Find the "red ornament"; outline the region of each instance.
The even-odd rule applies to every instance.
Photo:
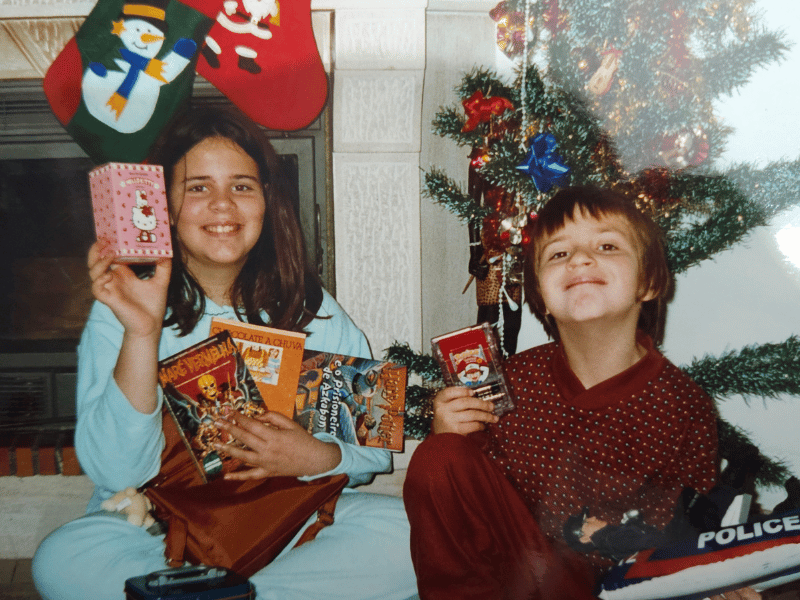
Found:
[[[490,155],[486,152],[477,152],[471,159],[470,164],[472,168],[478,169],[482,168],[484,165],[490,161]]]
[[[484,248],[487,252],[499,253],[504,251],[506,245],[501,238],[500,231],[500,215],[496,213],[492,213],[484,218],[481,230],[481,241]]]
[[[486,203],[495,213],[503,213],[506,211],[509,200],[509,195],[505,190],[505,189],[499,186],[493,186],[485,191],[485,197]]]
[[[667,167],[679,169],[702,164],[707,159],[710,147],[703,129],[699,126],[692,129],[684,129],[675,134],[663,138],[658,154]]]
[[[526,33],[525,18],[524,13],[516,11],[514,12],[509,12],[507,2],[502,1],[490,11],[489,15],[497,24],[497,28],[496,41],[499,48],[510,58],[517,56],[523,52]],[[533,18],[531,18],[531,26],[533,22]]]
[[[544,2],[542,16],[545,28],[549,30],[553,36],[568,28],[567,13],[560,10],[559,4],[559,0],[548,0]]]
[[[665,168],[654,168],[643,171],[641,175],[637,178],[637,182],[642,191],[647,197],[661,205],[674,202],[676,199],[670,195],[670,189],[671,183],[669,170]]]
[[[508,100],[501,97],[494,97],[484,98],[482,90],[476,90],[471,97],[466,100],[462,101],[467,117],[467,121],[462,128],[462,132],[469,132],[474,130],[478,124],[491,121],[492,116],[500,116],[507,110],[513,110],[515,106]]]

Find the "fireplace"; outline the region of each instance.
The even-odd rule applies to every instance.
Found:
[[[41,90],[41,81],[0,81],[0,219],[4,235],[0,236],[0,396],[0,433],[54,427],[70,427],[75,418],[75,348],[92,302],[85,256],[95,236],[86,172],[94,166],[54,117]],[[326,117],[324,113],[306,129],[295,132],[267,132],[295,186],[295,207],[305,236],[307,249],[328,289],[333,289],[332,208],[328,190]],[[228,102],[209,83],[197,82],[192,103],[201,104]]]

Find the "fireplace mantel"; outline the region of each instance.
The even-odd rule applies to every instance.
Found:
[[[419,163],[423,77],[425,65],[425,25],[427,0],[406,0],[399,9],[397,2],[386,0],[313,0],[311,4],[313,25],[321,57],[332,82],[329,106],[332,110],[330,173],[334,207],[336,297],[366,333],[377,356],[395,340],[408,341],[412,347],[421,348],[420,203]],[[39,80],[95,4],[84,0],[0,0],[0,80]]]

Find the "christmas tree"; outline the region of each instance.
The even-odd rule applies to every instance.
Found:
[[[437,113],[433,132],[469,149],[469,179],[465,187],[434,167],[425,176],[427,195],[470,226],[470,272],[478,282],[478,319],[495,323],[506,353],[515,352],[522,256],[526,224],[561,185],[593,184],[620,190],[657,221],[665,233],[670,267],[675,276],[734,246],[781,211],[798,203],[797,186],[800,160],[773,163],[764,168],[742,163],[719,173],[713,165],[723,152],[730,130],[715,117],[715,101],[743,86],[757,69],[781,59],[789,47],[781,34],[761,28],[752,3],[742,0],[669,0],[658,2],[638,0],[511,0],[499,3],[489,16],[497,22],[497,44],[518,66],[512,82],[491,71],[478,68],[467,74],[456,91],[460,103]],[[721,355],[701,357],[681,367],[719,403],[732,395],[768,399],[784,394],[800,395],[800,338],[790,337],[782,343],[755,345]],[[720,419],[720,453],[730,464],[728,476],[738,480],[747,475],[763,486],[782,485],[790,474],[782,463],[763,455],[742,431]],[[419,438],[427,434],[426,404],[441,381],[434,360],[397,343],[386,354],[422,377],[423,385],[410,388],[407,433]]]

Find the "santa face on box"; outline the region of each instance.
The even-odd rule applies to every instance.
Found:
[[[474,387],[484,382],[488,375],[489,369],[484,360],[478,356],[472,356],[460,362],[457,367],[459,380],[465,385],[470,387]]]

